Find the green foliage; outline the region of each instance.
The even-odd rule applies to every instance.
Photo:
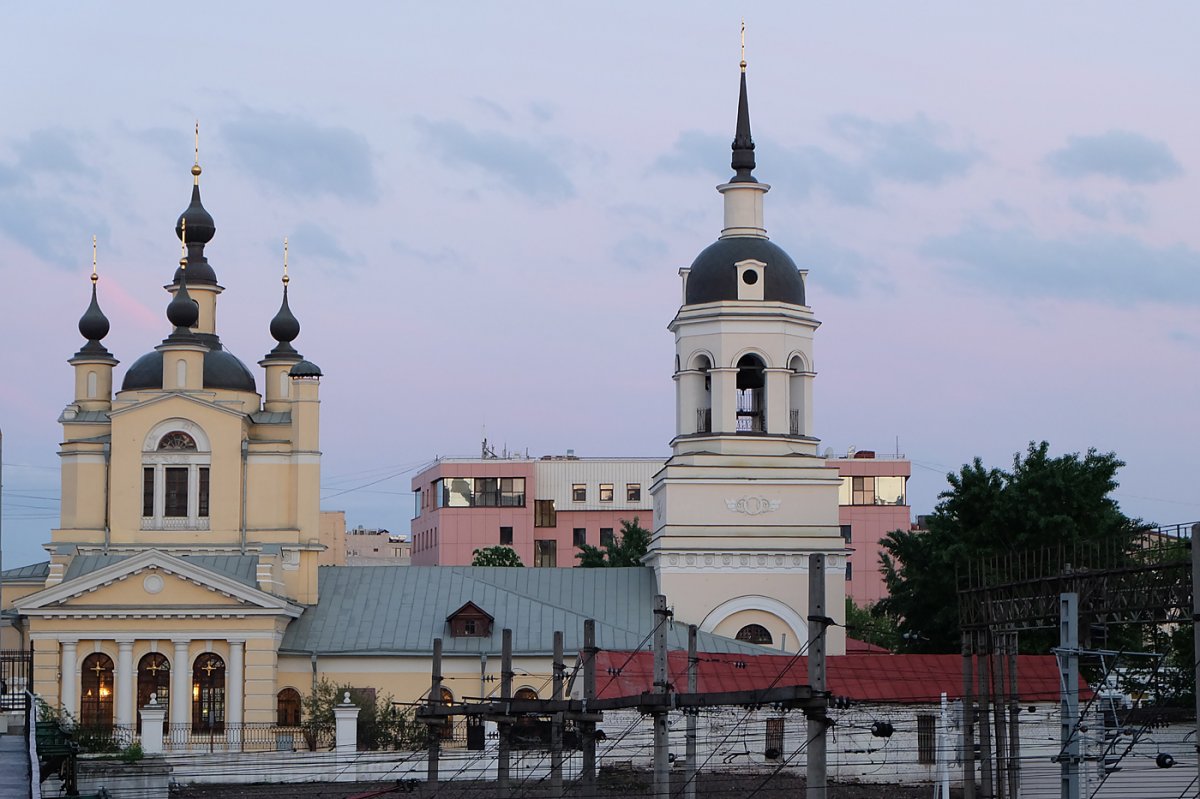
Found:
[[[1123,514],[1110,494],[1117,486],[1116,473],[1124,464],[1112,453],[1073,453],[1051,458],[1048,442],[1030,443],[1026,452],[1014,455],[1011,471],[985,467],[979,458],[946,476],[950,487],[939,495],[939,502],[929,519],[927,531],[894,530],[882,540],[881,562],[889,594],[875,609],[893,620],[902,634],[902,650],[934,652],[959,652],[956,572],[985,558],[1036,549],[1084,543],[1126,544],[1144,524]]]
[[[499,567],[523,567],[524,565],[519,556],[511,546],[498,545],[474,550],[473,555],[472,566]]]
[[[132,764],[141,760],[144,756],[144,752],[140,742],[135,741],[121,751],[119,759],[126,764]]]
[[[899,645],[902,638],[894,620],[877,611],[877,605],[858,606],[850,596],[845,598],[845,622],[847,635],[858,640],[895,651]]]
[[[580,560],[579,567],[587,568],[608,567],[626,567],[641,566],[650,542],[651,532],[639,526],[639,517],[632,520],[621,520],[622,528],[620,538],[612,543],[605,543],[602,548],[585,544],[580,546],[576,557]]]
[[[392,695],[376,696],[375,690],[355,688],[344,684],[340,685],[322,678],[313,691],[302,699],[303,720],[302,727],[310,749],[315,749],[318,741],[331,740],[335,726],[334,708],[342,703],[349,692],[350,701],[360,709],[357,719],[357,748],[361,750],[398,749],[404,750],[419,749],[426,745],[427,726],[416,721],[414,712],[409,709],[400,710],[394,704]]]

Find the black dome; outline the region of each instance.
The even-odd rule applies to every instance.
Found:
[[[692,264],[687,280],[685,305],[736,300],[738,296],[738,279],[735,264],[745,260],[755,260],[765,263],[763,300],[806,305],[803,281],[793,260],[779,247],[767,239],[756,237],[729,237],[717,241],[702,251]]]
[[[229,352],[222,349],[214,349],[204,353],[203,384],[205,389],[224,389],[256,392],[256,387],[254,376],[238,358]],[[138,358],[127,370],[122,383],[122,390],[162,389],[163,353],[158,351],[152,351]]]
[[[110,329],[110,323],[99,307],[95,283],[93,283],[91,301],[87,309],[79,321],[78,328],[82,336],[90,341],[98,342],[106,336]]]
[[[323,375],[319,367],[315,364],[306,360],[301,360],[292,367],[288,376],[295,378],[321,378]]]

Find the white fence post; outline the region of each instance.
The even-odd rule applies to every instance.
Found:
[[[149,703],[140,709],[142,724],[141,743],[144,754],[160,754],[164,751],[163,732],[166,707],[158,704],[156,694],[151,694]]]

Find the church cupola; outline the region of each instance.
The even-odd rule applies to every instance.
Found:
[[[283,287],[281,306],[270,322],[270,333],[277,345],[258,363],[266,370],[265,401],[264,409],[268,411],[284,411],[293,393],[291,389],[293,367],[306,362],[292,344],[300,333],[300,324],[289,307],[288,292],[290,278],[288,272],[288,242],[285,237],[284,246],[282,283]]]
[[[96,251],[96,239],[93,235],[93,260],[91,301],[78,323],[79,332],[87,341],[69,362],[75,367],[76,375],[75,402],[84,410],[107,410],[111,408],[112,386],[112,371],[118,362],[102,343],[102,339],[109,333],[110,322],[99,307],[97,289],[98,278]]]
[[[193,186],[189,205],[179,217],[176,226],[176,234],[183,243],[185,227],[187,232],[185,245],[189,278],[194,286],[206,283],[216,285],[216,275],[205,255],[204,248],[213,238],[216,230],[213,218],[201,202],[199,179],[203,171],[199,163],[198,144],[199,135],[197,122],[196,131],[195,161],[190,171],[193,177]],[[180,278],[181,272],[177,271],[175,275],[176,282]]]
[[[162,362],[161,387],[165,390],[200,390],[204,388],[204,374],[205,356],[209,350],[192,331],[199,319],[199,304],[190,297],[187,284],[188,276],[186,251],[187,241],[187,226],[185,222],[182,229],[184,255],[180,258],[179,276],[172,298],[167,307],[166,316],[175,329],[155,350],[161,354]]]
[[[686,437],[768,436],[799,439],[804,452],[814,451],[815,439],[811,438],[811,338],[818,324],[807,307],[803,275],[786,252],[768,238],[763,220],[763,198],[771,186],[755,178],[756,158],[750,122],[746,66],[743,49],[731,167],[734,174],[728,182],[717,187],[724,204],[724,226],[718,239],[697,256],[690,268],[680,270],[684,302],[671,326],[677,337],[677,435],[682,446],[690,447]],[[761,449],[747,441],[736,445],[731,437],[724,445],[730,449]]]

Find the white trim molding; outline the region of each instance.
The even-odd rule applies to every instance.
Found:
[[[789,606],[775,599],[759,595],[744,595],[723,602],[708,613],[700,624],[699,629],[705,632],[711,632],[721,623],[737,613],[750,610],[762,611],[775,616],[790,627],[796,636],[806,635],[807,625],[801,615]]]

